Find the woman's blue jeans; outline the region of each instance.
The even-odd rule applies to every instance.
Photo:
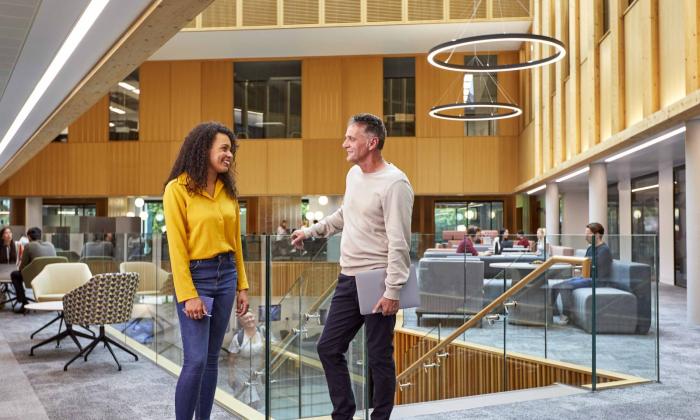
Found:
[[[195,287],[200,296],[208,296],[213,298],[213,308],[207,308],[212,316],[196,320],[188,318],[183,311],[185,302],[177,303],[177,309],[183,345],[183,365],[177,384],[175,398],[176,420],[191,420],[196,413],[196,419],[209,419],[213,404],[215,391],[217,385],[219,353],[235,300],[238,276],[233,253],[226,253],[207,260],[191,260],[190,270]]]

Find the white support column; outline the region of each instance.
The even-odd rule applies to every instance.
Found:
[[[43,199],[40,197],[27,197],[25,201],[25,231],[32,227],[38,227],[43,230]]]
[[[545,196],[545,207],[546,225],[545,225],[547,236],[547,242],[555,245],[559,243],[559,223],[560,219],[559,204],[559,195],[558,184],[555,182],[551,182],[547,184]]]
[[[687,280],[687,322],[692,325],[700,325],[700,257],[700,241],[696,240],[700,237],[700,120],[691,120],[686,123],[685,144],[686,186],[686,230]]]
[[[658,227],[659,237],[658,250],[659,276],[662,283],[674,285],[674,199],[673,166],[659,169],[659,220]]]
[[[632,244],[631,240],[632,228],[632,220],[631,183],[630,179],[626,179],[618,181],[619,203],[619,221],[620,243],[620,260],[630,262],[632,258]]]
[[[588,193],[588,210],[589,220],[585,223],[596,222],[602,224],[606,232],[608,231],[607,218],[608,208],[607,199],[607,171],[605,163],[592,163],[590,167],[588,180],[589,184]]]

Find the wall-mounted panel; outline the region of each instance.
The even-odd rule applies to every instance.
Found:
[[[304,138],[315,139],[341,138],[344,133],[346,120],[342,115],[342,59],[337,57],[313,58],[303,60],[302,67],[302,90],[303,94],[302,107],[302,129]]]
[[[283,3],[283,13],[284,25],[298,25],[319,24],[319,0],[285,0]]]
[[[241,195],[268,195],[268,158],[267,156],[268,140],[245,140],[240,142],[240,146],[237,152],[236,159],[237,186],[238,190]]]
[[[612,56],[612,37],[608,36],[601,42],[599,50],[600,76],[600,107],[600,137],[601,141],[608,139],[612,134],[612,97],[610,93],[613,91],[612,80],[612,68],[611,64]]]
[[[644,87],[642,70],[644,65],[641,52],[644,47],[643,36],[640,36],[643,26],[641,10],[639,4],[635,4],[628,12],[625,16],[624,21],[625,55],[625,94],[626,126],[628,127],[643,119],[643,93]]]
[[[168,141],[172,140],[171,131],[171,67],[170,62],[144,62],[139,69],[140,86],[139,123],[139,142],[156,141]]]
[[[302,141],[298,139],[292,140],[274,140],[268,141],[267,152],[268,184],[267,193],[273,195],[302,195],[302,176],[303,170],[301,165],[312,163],[303,161],[302,149],[303,149]]]
[[[407,4],[408,8],[408,20],[411,21],[439,20],[443,19],[444,5],[445,4],[443,0],[408,0]]]
[[[342,75],[343,109],[341,117],[345,121],[353,115],[362,112],[367,112],[381,117],[383,113],[383,57],[346,57],[341,60]],[[341,137],[345,132],[335,134]],[[321,123],[317,119],[316,124]]]
[[[413,186],[417,181],[417,164],[416,139],[411,137],[394,137],[386,139],[382,155],[384,159],[395,165],[405,173]]]
[[[305,194],[319,194],[332,195],[343,194],[345,190],[345,180],[347,172],[351,165],[346,160],[346,153],[342,148],[342,139],[337,137],[334,139],[306,139],[302,140],[304,161],[303,169],[303,190]]]
[[[72,143],[85,143],[108,142],[109,120],[109,97],[105,96],[89,109],[86,113],[81,116],[73,123],[69,127],[69,141]]]
[[[580,120],[581,124],[580,141],[581,152],[586,151],[595,144],[595,139],[597,135],[594,128],[596,107],[593,92],[595,88],[595,77],[593,65],[593,59],[582,62],[580,66],[580,81],[581,85],[580,110]]]
[[[416,167],[416,179],[413,185],[415,194],[425,194],[436,193],[440,184],[441,168],[440,170],[441,160],[441,155],[439,145],[441,141],[437,138],[416,138],[416,154],[417,158]]]
[[[359,23],[361,19],[361,4],[360,0],[325,0],[325,22],[330,24],[335,23]]]
[[[659,78],[660,106],[665,107],[685,96],[686,92],[686,68],[685,57],[686,53],[685,44],[686,40],[685,21],[685,8],[676,1],[672,0],[660,0],[658,9],[659,17]]]
[[[142,170],[138,178],[140,195],[161,195],[164,189],[165,182],[173,166],[180,147],[179,143],[169,142],[150,142],[139,145],[139,166]]]
[[[202,70],[202,63],[199,61],[179,61],[171,63],[171,106],[170,110],[171,116],[171,140],[179,140],[184,139],[194,126],[202,121],[201,114],[202,107],[201,102],[202,84],[201,80]]]
[[[440,175],[440,187],[439,192],[445,194],[457,194],[464,193],[464,178],[463,174],[465,165],[473,164],[473,162],[469,162],[454,157],[457,156],[464,156],[464,149],[468,143],[473,142],[472,138],[466,140],[462,137],[454,138],[449,138],[445,137],[440,139],[436,145],[440,153],[440,164],[436,169]]]
[[[139,159],[139,144],[136,142],[111,142],[107,144],[107,153],[110,158],[109,165],[107,169],[108,175],[108,188],[106,196],[121,196],[130,195],[139,190],[139,179],[141,176],[141,167]]]
[[[243,2],[242,7],[242,22],[243,26],[272,26],[277,24],[277,0],[239,0]]]
[[[203,61],[201,65],[201,121],[219,121],[231,129],[233,126],[233,66],[231,62],[227,61]]]

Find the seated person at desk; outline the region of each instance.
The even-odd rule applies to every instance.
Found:
[[[612,269],[612,254],[607,244],[603,241],[604,227],[599,223],[594,222],[587,224],[585,232],[586,241],[590,244],[595,240],[596,287],[607,287],[610,281]],[[560,314],[557,324],[561,325],[565,325],[569,323],[573,301],[573,290],[581,288],[589,288],[593,286],[592,278],[574,277],[553,287],[554,290],[558,292],[561,297],[563,313]],[[588,246],[585,256],[591,258],[593,257],[593,246]]]
[[[41,240],[42,232],[40,228],[36,227],[32,227],[26,232],[30,242],[26,246],[22,255],[18,271],[12,271],[11,276],[12,282],[15,289],[17,300],[21,305],[15,312],[22,313],[26,311],[24,307],[28,302],[25,294],[24,283],[21,272],[32,260],[38,257],[49,256],[56,256],[56,252],[52,243]]]
[[[18,253],[17,246],[13,240],[12,235],[12,230],[8,227],[4,227],[0,232],[1,241],[0,242],[0,264],[17,264],[17,259]]]
[[[470,254],[473,256],[478,256],[479,254],[474,246],[477,236],[477,229],[474,225],[467,228],[467,233],[463,240],[459,243],[456,252],[459,253],[465,253]]]
[[[517,233],[517,239],[516,246],[523,247],[529,249],[530,245],[530,241],[526,238],[524,236],[524,231],[520,230]]]
[[[81,257],[113,257],[113,243],[104,240],[104,235],[99,233],[95,234],[94,241],[87,242],[83,247],[81,253]]]
[[[494,243],[493,252],[494,254],[499,255],[502,253],[504,248],[513,248],[513,242],[509,238],[509,233],[507,229],[501,229],[497,238],[494,239]]]

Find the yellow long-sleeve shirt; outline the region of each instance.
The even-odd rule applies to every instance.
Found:
[[[237,290],[244,290],[249,288],[243,262],[240,228],[239,206],[238,201],[229,197],[224,190],[223,182],[217,180],[213,198],[206,192],[191,195],[186,188],[186,174],[182,173],[178,178],[171,181],[166,186],[163,198],[164,209],[167,231],[168,245],[175,289],[178,303],[198,296],[189,268],[189,261],[195,259],[207,259],[226,252],[235,252],[238,279]]]

